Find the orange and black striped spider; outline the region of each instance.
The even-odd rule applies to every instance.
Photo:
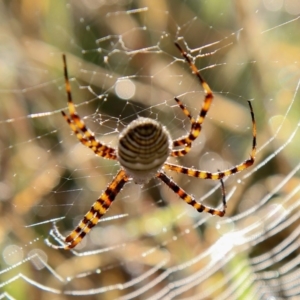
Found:
[[[81,143],[91,149],[97,155],[106,159],[117,160],[120,164],[120,170],[106,189],[96,201],[74,230],[66,237],[62,236],[55,227],[52,232],[62,245],[54,245],[47,240],[47,244],[56,249],[73,249],[97,223],[102,216],[106,213],[117,195],[128,181],[132,180],[138,184],[146,183],[155,176],[161,180],[182,199],[188,204],[192,206],[199,212],[205,212],[223,217],[226,209],[226,201],[224,185],[222,179],[250,167],[254,163],[256,151],[256,124],[251,103],[248,100],[252,123],[252,132],[253,138],[250,158],[231,168],[213,173],[206,171],[189,168],[166,162],[169,156],[177,157],[186,155],[190,150],[193,142],[200,134],[203,122],[213,100],[213,93],[186,52],[181,48],[179,44],[175,43],[181,54],[189,65],[192,71],[197,77],[205,93],[205,98],[198,116],[195,120],[179,99],[175,97],[175,100],[185,116],[189,118],[191,125],[190,132],[186,135],[172,141],[169,131],[160,123],[149,118],[139,118],[131,122],[120,134],[117,149],[107,146],[96,139],[93,132],[87,128],[84,122],[77,113],[73,103],[67,69],[66,56],[63,56],[65,83],[68,100],[69,117],[62,110],[62,115]],[[208,207],[196,201],[194,197],[190,195],[165,174],[164,169],[203,179],[221,180],[223,203],[222,210]]]

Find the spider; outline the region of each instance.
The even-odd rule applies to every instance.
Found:
[[[226,211],[226,199],[223,178],[247,169],[254,163],[256,151],[256,124],[253,109],[250,101],[248,101],[252,124],[252,150],[249,158],[237,165],[225,170],[214,173],[185,167],[167,162],[169,156],[175,157],[184,156],[190,151],[192,144],[200,134],[204,120],[213,100],[213,94],[210,88],[187,53],[175,41],[176,46],[191,69],[192,73],[197,77],[205,93],[205,97],[199,114],[195,120],[188,110],[178,98],[174,98],[182,112],[190,121],[191,127],[189,133],[172,141],[169,131],[160,123],[154,119],[140,117],[132,122],[119,134],[117,150],[96,140],[94,133],[86,127],[84,122],[77,113],[73,103],[67,68],[66,56],[63,54],[65,85],[68,101],[69,117],[62,111],[64,118],[81,143],[92,150],[97,155],[104,158],[119,161],[120,169],[114,178],[76,227],[67,237],[63,237],[55,226],[53,233],[62,245],[55,245],[46,240],[47,244],[56,249],[71,249],[78,245],[82,240],[106,213],[116,197],[126,183],[131,180],[138,184],[146,183],[155,176],[161,180],[183,200],[200,212],[206,212],[212,215],[223,217]],[[221,180],[223,203],[222,210],[209,207],[196,201],[194,197],[190,195],[173,181],[164,171],[164,169],[173,171],[202,179]]]

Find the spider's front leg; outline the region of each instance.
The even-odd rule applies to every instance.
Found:
[[[46,241],[48,245],[55,249],[62,249],[69,250],[73,248],[82,241],[85,236],[98,222],[101,217],[106,214],[107,211],[117,195],[121,190],[125,184],[129,179],[124,170],[122,168],[113,180],[99,198],[98,198],[89,211],[79,223],[75,229],[64,239],[65,245],[60,246],[51,244],[47,239]],[[61,238],[57,232],[56,231],[57,238]],[[55,234],[55,228],[54,231]]]
[[[182,199],[188,204],[195,208],[199,213],[204,212],[208,213],[212,215],[217,215],[221,217],[225,216],[227,204],[226,203],[226,196],[224,184],[222,179],[220,179],[222,191],[222,200],[223,206],[222,210],[217,209],[206,206],[196,201],[195,198],[187,193],[180,187],[170,178],[163,172],[162,171],[155,175],[159,178],[172,190]]]

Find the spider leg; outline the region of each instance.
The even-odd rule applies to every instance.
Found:
[[[64,238],[66,244],[61,246],[55,245],[48,243],[52,248],[59,249],[63,249],[68,250],[73,248],[82,241],[85,236],[98,222],[101,217],[106,214],[107,211],[117,195],[121,190],[125,184],[129,179],[123,169],[121,169],[106,189],[96,201],[91,208],[77,226],[68,236]]]
[[[63,111],[62,114],[63,116],[68,123],[73,132],[75,133],[79,141],[86,146],[90,148],[98,155],[105,158],[112,159],[117,159],[115,152],[115,149],[101,143],[96,139],[93,132],[87,128],[84,122],[77,113],[74,104],[72,100],[71,88],[68,75],[66,57],[63,53],[64,74],[65,80],[65,86],[68,99],[68,107],[70,115],[70,119]],[[83,134],[79,133],[79,129]]]
[[[192,206],[199,212],[205,212],[213,215],[217,215],[221,217],[225,216],[226,208],[226,197],[224,184],[221,178],[222,198],[223,207],[222,210],[217,209],[209,207],[200,203],[196,201],[194,197],[188,194],[181,188],[170,178],[163,172],[159,172],[156,176],[159,178],[172,190],[182,199],[188,204]]]
[[[206,171],[199,170],[192,168],[188,168],[173,164],[167,163],[163,164],[163,168],[174,171],[180,173],[186,174],[189,176],[205,179],[219,180],[223,178],[239,172],[249,167],[253,164],[255,160],[256,150],[256,124],[253,109],[250,101],[248,101],[249,106],[251,115],[252,123],[252,150],[250,156],[250,158],[239,164],[233,167],[226,170],[220,171],[214,173]]]
[[[62,110],[62,115],[69,125],[71,129],[75,134],[80,142],[87,147],[94,151],[95,154],[104,158],[115,160],[117,159],[117,157],[115,153],[115,149],[114,151],[111,151],[112,148],[107,147],[101,144],[102,143],[97,143],[96,145],[91,143],[91,141],[85,138],[78,130],[76,126],[64,112]]]
[[[189,118],[192,125],[195,123],[195,119],[193,118],[191,114],[188,110],[183,104],[177,97],[174,97],[174,99],[177,103],[180,108],[187,117]]]
[[[180,108],[183,112],[190,120],[191,126],[193,127],[196,121],[195,120],[192,116],[188,110],[176,96],[174,99],[177,103]],[[191,149],[191,143],[188,144],[187,143],[183,149],[173,150],[171,154],[174,157],[183,156],[187,154]],[[174,147],[178,146],[176,141],[178,141],[179,140],[175,140],[174,142],[173,140],[173,147]]]
[[[192,71],[192,73],[196,75],[199,80],[202,87],[205,93],[205,98],[202,107],[198,116],[195,122],[191,122],[191,128],[189,134],[173,141],[173,146],[175,147],[185,145],[184,149],[177,150],[173,150],[171,154],[173,156],[183,156],[190,150],[192,142],[199,136],[201,131],[203,122],[210,107],[213,99],[213,94],[209,86],[204,79],[193,62],[191,60],[185,51],[181,47],[178,43],[175,42],[175,45],[179,50],[181,54],[185,59],[189,65]],[[182,153],[183,155],[177,155]]]

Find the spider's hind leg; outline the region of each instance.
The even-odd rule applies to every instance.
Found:
[[[109,159],[115,160],[117,159],[115,149],[108,146],[98,141],[95,137],[94,133],[86,126],[84,121],[80,117],[77,112],[74,104],[72,98],[71,88],[68,75],[66,56],[63,54],[64,73],[65,81],[65,87],[67,95],[68,103],[68,108],[70,116],[67,116],[62,110],[62,115],[69,125],[71,129],[75,134],[80,142],[84,145],[88,147],[93,150],[96,155]]]
[[[203,170],[194,169],[194,168],[183,167],[179,165],[173,164],[166,162],[163,167],[165,169],[185,174],[189,176],[203,179],[220,180],[225,177],[238,173],[252,166],[255,160],[256,150],[256,123],[252,106],[250,101],[248,101],[250,112],[252,124],[252,147],[250,157],[239,164],[225,170],[218,170],[218,172],[210,172]]]
[[[190,132],[186,135],[174,141],[173,144],[174,147],[182,145],[186,146],[182,149],[172,151],[172,156],[183,156],[190,151],[191,146],[193,141],[195,141],[200,134],[202,129],[202,125],[209,110],[214,96],[212,91],[208,84],[204,79],[200,73],[196,66],[185,51],[181,47],[176,41],[175,46],[177,47],[181,54],[189,65],[192,72],[198,79],[205,93],[205,97],[200,111],[198,115],[196,121],[191,117],[187,109],[186,110],[179,100],[175,98],[179,106],[183,111],[186,116],[190,119],[191,123],[191,127]]]

